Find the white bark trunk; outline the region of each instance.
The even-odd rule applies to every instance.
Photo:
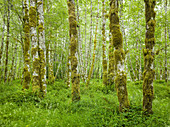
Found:
[[[44,0],[38,0],[37,2],[38,6],[37,4],[38,13],[38,17],[39,21],[38,19],[39,31],[38,35],[39,39],[38,37],[39,41],[39,49],[43,51],[43,52],[39,54],[41,55],[40,60],[43,56],[44,58],[41,62],[44,62],[40,68],[42,71],[42,69],[45,70],[45,73],[39,72],[42,74],[40,74],[42,77],[42,82],[43,92],[47,93],[45,92],[47,92],[46,77],[46,68],[45,63],[46,59],[45,61],[46,52],[45,41],[45,37],[44,22],[44,7],[43,9],[44,5],[43,7],[44,3]],[[40,29],[41,26],[41,31]]]

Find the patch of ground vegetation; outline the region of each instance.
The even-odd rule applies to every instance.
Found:
[[[81,97],[80,102],[72,103],[71,96],[71,88],[67,88],[65,83],[62,81],[57,81],[53,84],[47,86],[48,91],[46,97],[42,99],[39,98],[30,91],[29,90],[24,92],[22,90],[22,86],[20,85],[20,81],[17,80],[6,84],[0,83],[0,126],[3,127],[68,127],[66,126],[75,127],[89,127],[93,126],[100,127],[149,127],[166,127],[170,126],[170,90],[169,86],[166,86],[164,82],[156,81],[154,83],[154,93],[153,110],[154,114],[150,116],[144,116],[142,110],[142,99],[143,95],[142,88],[142,82],[134,83],[136,82],[127,82],[127,86],[128,94],[130,102],[130,107],[129,112],[123,113],[119,113],[119,107],[116,91],[108,90],[102,85],[102,80],[92,80],[87,90],[86,85],[81,82],[80,84],[81,88]]]

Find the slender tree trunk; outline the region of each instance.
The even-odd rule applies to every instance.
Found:
[[[136,76],[135,76],[138,81],[139,81],[139,41],[140,43],[139,39],[140,41],[138,34],[138,30],[136,29],[139,28],[139,13],[138,11],[138,16],[137,27],[135,30],[137,35],[136,40],[136,66],[135,73],[136,71]]]
[[[79,85],[80,81],[80,76],[77,72],[77,65],[78,61],[76,57],[77,51],[77,47],[78,49],[77,44],[78,46],[77,41],[77,27],[76,29],[77,25],[76,20],[75,8],[75,4],[74,0],[68,0],[67,2],[68,6],[69,22],[70,31],[69,29],[70,41],[70,46],[71,62],[71,69],[72,85],[72,99],[73,103],[75,101],[79,101],[80,99],[80,83]]]
[[[85,7],[85,49],[84,60],[85,58],[84,65],[85,63],[84,68],[85,66],[84,71],[84,82],[86,82],[87,76],[87,72],[88,60],[87,47],[87,42],[86,38],[87,34],[86,32],[87,24],[87,0],[86,0]]]
[[[37,2],[33,0],[30,0],[29,16],[30,31],[32,46],[31,52],[32,60],[32,65],[33,63],[32,68],[32,88],[34,92],[39,92],[40,90],[40,84],[39,86],[40,82],[39,73],[40,67],[38,53],[38,44],[37,40],[38,41],[36,28],[37,28]]]
[[[8,13],[7,20],[7,36],[6,47],[5,51],[6,49],[6,54],[5,67],[4,80],[5,83],[7,80],[8,66],[8,53],[9,41],[9,37],[10,39],[9,35],[10,23],[10,0],[8,0],[8,8],[7,15]]]
[[[120,31],[119,19],[118,14],[118,6],[119,8],[118,0],[111,0],[110,5],[110,24],[110,30],[112,34],[112,36],[111,40],[115,49],[114,54],[114,62],[116,74],[115,82],[116,86],[117,92],[119,103],[119,110],[120,112],[124,112],[128,107],[129,109],[129,103],[127,90],[126,86],[126,82],[127,78],[125,72],[124,67],[125,53],[123,49],[123,44],[122,33]]]
[[[54,51],[51,40],[50,38],[49,47],[49,52],[50,50],[49,55],[49,69],[48,67],[49,71],[48,70],[49,74],[48,78],[50,79],[48,79],[49,81],[49,83],[53,83],[55,79],[54,75],[53,66],[54,52],[52,51]],[[51,35],[50,34],[50,36],[51,36]]]
[[[168,82],[167,73],[167,0],[165,0],[165,7],[164,5],[165,11],[165,82],[167,83]]]
[[[81,28],[80,24],[80,20],[78,19],[80,19],[79,12],[79,0],[75,0],[77,1],[77,19],[78,25],[77,23],[78,31],[78,52],[79,60],[78,58],[79,63],[78,67],[79,65],[79,72],[77,73],[80,73],[80,77],[84,78],[83,77],[83,69],[84,71],[83,67],[84,69],[82,54],[82,48],[81,35],[81,29],[79,28]]]
[[[24,18],[24,31],[25,35],[24,40],[24,79],[23,86],[23,90],[25,89],[29,89],[31,79],[30,68],[30,56],[29,52],[30,48],[30,33],[29,18],[28,14],[29,10],[28,7],[29,3],[28,0],[25,0],[24,3],[24,15],[25,13]]]
[[[0,77],[0,81],[3,76],[3,67],[1,62],[2,60],[1,61],[2,57],[4,48],[4,38],[5,28],[5,24],[6,10],[5,12],[6,8],[4,4],[4,11],[3,20],[2,33],[2,37],[1,46],[0,50],[1,48],[0,53],[0,72],[1,70]],[[4,3],[5,5],[5,0]]]
[[[16,57],[15,60],[13,72],[13,80],[17,79],[16,78],[16,70],[17,66],[18,54],[17,52],[18,48],[18,43],[16,41],[15,49],[14,53]]]
[[[11,49],[12,55],[12,60],[11,67],[9,71],[8,78],[8,82],[12,81],[13,77],[12,79],[13,75],[13,71],[14,63],[14,57],[15,59],[14,54],[14,44],[12,42],[12,51]]]
[[[97,38],[98,22],[99,12],[99,0],[98,3],[98,7],[97,14],[97,18],[96,29],[95,34],[94,45],[93,58],[93,59],[90,70],[86,84],[86,86],[88,86],[91,78],[94,66],[95,58],[96,52]]]
[[[47,90],[46,79],[46,65],[45,67],[46,62],[45,58],[46,54],[45,39],[44,21],[44,0],[37,0],[37,10],[38,16],[37,20],[38,24],[38,47],[39,63],[40,68],[39,69],[39,73],[40,91],[44,94],[42,95],[46,94]]]
[[[69,89],[70,85],[70,76],[71,78],[70,74],[71,70],[70,65],[71,65],[70,60],[71,60],[70,56],[70,52],[68,50],[68,54],[67,65],[67,86]]]
[[[103,20],[102,29],[103,40],[102,38],[103,42],[102,46],[103,48],[103,62],[102,60],[103,68],[103,84],[106,85],[107,85],[107,66],[106,51],[106,41],[105,28],[106,22],[105,15],[106,13],[105,0],[102,0],[103,5],[102,16]]]
[[[88,50],[89,48],[88,53],[88,54],[86,58],[87,59],[86,64],[87,65],[86,72],[86,82],[87,84],[88,75],[88,71],[91,64],[90,65],[91,61],[91,53],[92,41],[92,37],[93,35],[92,30],[93,20],[93,16],[92,18],[93,14],[92,8],[93,8],[92,4],[92,0],[91,1],[91,14],[90,18],[91,16],[90,29],[90,40],[88,48],[89,46]],[[88,65],[89,65],[89,66],[88,67]]]
[[[154,0],[144,0],[145,4],[145,11],[146,29],[145,45],[145,49],[143,50],[144,58],[144,74],[143,91],[143,111],[146,113],[152,113],[152,109],[153,93],[153,89],[154,71],[153,67],[154,57],[154,51],[153,53],[155,42],[154,34],[155,32],[155,25],[156,23],[155,18],[156,12],[155,14],[154,8],[156,4],[156,1]]]
[[[22,66],[23,60],[22,62],[23,58],[23,46],[21,45],[20,49],[19,53],[20,51],[19,64],[18,71],[17,78],[23,80],[21,79],[22,77],[21,72],[22,74],[21,70],[22,72]],[[21,83],[22,85],[22,80]],[[21,36],[21,38],[22,38],[22,37]]]

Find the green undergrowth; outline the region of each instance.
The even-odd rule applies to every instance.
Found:
[[[153,110],[154,114],[150,116],[144,116],[142,110],[142,82],[137,83],[131,82],[127,83],[128,94],[131,106],[129,112],[123,113],[119,113],[119,105],[116,93],[116,91],[106,89],[102,84],[102,80],[92,80],[87,89],[82,82],[80,83],[81,89],[81,101],[72,104],[71,97],[71,88],[67,88],[65,83],[62,81],[57,81],[53,84],[48,85],[47,89],[48,89],[47,95],[42,100],[35,95],[29,90],[22,92],[21,89],[20,81],[17,80],[10,83],[5,84],[1,83],[0,86],[0,127],[68,127],[66,126],[75,127],[138,127],[166,127],[170,126],[170,88],[163,83],[165,82],[154,82],[154,93]]]

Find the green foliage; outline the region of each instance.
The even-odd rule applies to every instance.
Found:
[[[116,95],[116,91],[112,91],[110,90],[106,93],[103,85],[102,80],[96,81],[95,79],[91,81],[88,90],[81,82],[81,100],[76,103],[72,103],[71,98],[71,88],[67,88],[66,84],[62,81],[56,81],[55,83],[48,86],[48,92],[45,98],[41,99],[34,95],[28,90],[24,92],[21,91],[20,81],[15,81],[11,83],[7,84],[0,83],[0,126],[5,127],[9,126],[13,127],[14,126],[21,127],[25,126],[34,127],[50,127],[63,126],[61,127],[70,126],[82,126],[87,127],[92,126],[110,126],[114,127],[131,126],[135,126],[139,127],[143,126],[152,127],[162,127],[170,125],[169,119],[170,109],[169,105],[170,99],[170,89],[162,83],[154,83],[155,92],[154,93],[155,97],[153,103],[153,108],[154,114],[148,117],[144,116],[142,110],[142,83],[135,84],[128,82],[127,87],[129,93],[130,107],[129,112],[119,113],[118,100]]]

